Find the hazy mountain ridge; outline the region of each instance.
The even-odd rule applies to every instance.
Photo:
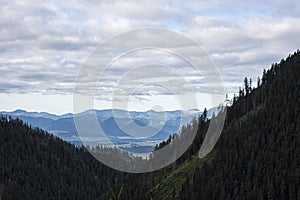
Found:
[[[76,114],[74,116],[89,123],[91,116],[96,116],[98,122],[106,135],[113,143],[120,144],[136,143],[139,142],[149,141],[151,146],[154,146],[154,141],[158,142],[166,139],[171,135],[180,131],[181,126],[190,122],[192,118],[200,114],[200,110],[191,110],[183,111],[179,110],[160,112],[152,110],[143,112],[141,111],[129,111],[114,109],[108,109],[104,110],[88,110],[84,112]],[[57,115],[44,112],[27,112],[27,111],[19,109],[11,112],[0,112],[0,115],[5,115],[20,119],[32,126],[41,128],[58,137],[64,140],[78,145],[82,144],[74,122],[73,114],[67,113],[69,114]],[[132,124],[138,126],[137,127],[145,127],[150,132],[155,132],[157,128],[163,124],[162,130],[157,130],[158,133],[148,138],[143,138],[143,139],[129,135],[125,131],[120,128],[118,122],[122,125]],[[218,108],[213,108],[208,111],[208,118],[211,118],[213,112],[218,112]],[[139,131],[134,129],[134,125],[131,131],[133,133]],[[100,141],[96,141],[90,145],[102,143]],[[136,144],[132,145],[137,148]],[[93,140],[93,137],[88,140]]]

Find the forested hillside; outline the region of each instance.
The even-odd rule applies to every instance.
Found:
[[[232,106],[228,109],[225,127],[219,140],[214,150],[204,159],[194,158],[181,166],[152,190],[152,195],[154,199],[178,199],[182,200],[187,199],[300,199],[300,82],[300,54],[299,51],[277,64],[273,64],[270,70],[264,71],[262,79],[255,90],[250,85],[250,81],[245,77],[245,87],[239,91],[239,96],[234,98]]]
[[[113,170],[103,165],[95,159],[83,148],[78,148],[39,129],[32,129],[20,120],[14,120],[3,116],[0,120],[0,196],[2,200],[11,199],[67,199],[96,199],[102,196],[107,190],[107,181],[111,181],[115,174]]]

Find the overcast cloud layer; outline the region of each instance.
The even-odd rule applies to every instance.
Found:
[[[264,0],[259,2],[247,1],[157,1],[80,1],[74,0],[62,2],[58,1],[5,1],[0,1],[0,71],[1,75],[0,86],[1,99],[7,94],[20,94],[71,95],[73,91],[74,81],[78,71],[87,57],[97,45],[108,38],[125,31],[146,27],[168,28],[183,33],[203,46],[218,67],[227,93],[235,93],[245,76],[250,76],[255,81],[264,68],[268,68],[272,63],[277,61],[300,48],[300,3],[296,0]],[[110,90],[115,81],[114,77],[117,73],[126,72],[127,67],[134,65],[140,65],[143,52],[137,52],[135,55],[130,55],[115,63],[116,68],[121,66],[122,70],[117,71],[112,75],[107,77],[106,87],[101,92],[104,101],[106,92]],[[143,62],[157,63],[156,59],[165,59],[167,64],[177,67],[179,71],[184,69],[182,62],[178,61],[176,66],[176,59],[160,55],[155,52],[147,53]],[[201,79],[194,79],[193,74],[189,74],[189,80],[197,89],[199,93],[207,93]],[[179,89],[185,90],[184,85],[177,85]],[[2,103],[0,110],[7,109]],[[140,90],[140,96],[147,95]],[[9,107],[18,107],[17,103]],[[163,91],[157,95],[165,94]],[[119,46],[123,44],[115,44]]]

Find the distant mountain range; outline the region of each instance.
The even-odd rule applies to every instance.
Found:
[[[94,113],[97,117],[97,122],[101,127],[106,137],[113,143],[127,150],[137,153],[143,153],[146,151],[152,151],[154,145],[174,134],[180,132],[181,126],[190,122],[192,118],[200,114],[200,110],[191,110],[183,111],[179,110],[173,111],[158,112],[153,110],[143,112],[112,109],[102,110],[90,110],[74,115],[70,113],[61,115],[57,115],[44,112],[28,112],[20,109],[10,112],[0,112],[0,115],[5,115],[21,119],[32,126],[41,128],[54,135],[76,145],[81,145],[82,143],[77,131],[74,121],[74,117],[83,120],[86,124],[85,130],[91,130],[89,124],[91,113]],[[134,137],[121,127],[125,127],[130,130],[130,133],[137,133],[144,127],[143,132],[154,132],[159,126],[163,127],[150,137],[136,138]],[[105,140],[102,141],[94,138],[84,138],[90,142],[89,145],[105,144]],[[218,112],[218,108],[209,109],[206,117],[211,118],[212,114]],[[91,136],[90,132],[87,136]],[[98,133],[92,133],[96,135]]]

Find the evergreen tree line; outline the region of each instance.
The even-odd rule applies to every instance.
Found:
[[[234,97],[233,101],[233,105],[228,108],[225,126],[221,136],[213,152],[202,162],[195,167],[195,171],[191,176],[187,176],[179,191],[175,193],[169,190],[170,195],[165,198],[161,198],[162,194],[156,195],[156,199],[178,199],[182,200],[187,199],[300,199],[300,84],[300,55],[299,50],[286,59],[277,64],[273,64],[269,70],[264,70],[261,83],[258,80],[258,88],[253,88],[247,78],[244,79],[244,88],[239,90],[239,95]],[[196,140],[191,146],[195,146]]]
[[[0,162],[0,199],[6,200],[7,199],[73,199],[96,199],[104,196],[107,192],[107,181],[112,181],[116,175],[122,180],[121,174],[100,163],[90,155],[84,147],[77,148],[73,145],[53,136],[38,128],[33,129],[20,120],[2,116],[0,119],[0,153],[1,157]]]

